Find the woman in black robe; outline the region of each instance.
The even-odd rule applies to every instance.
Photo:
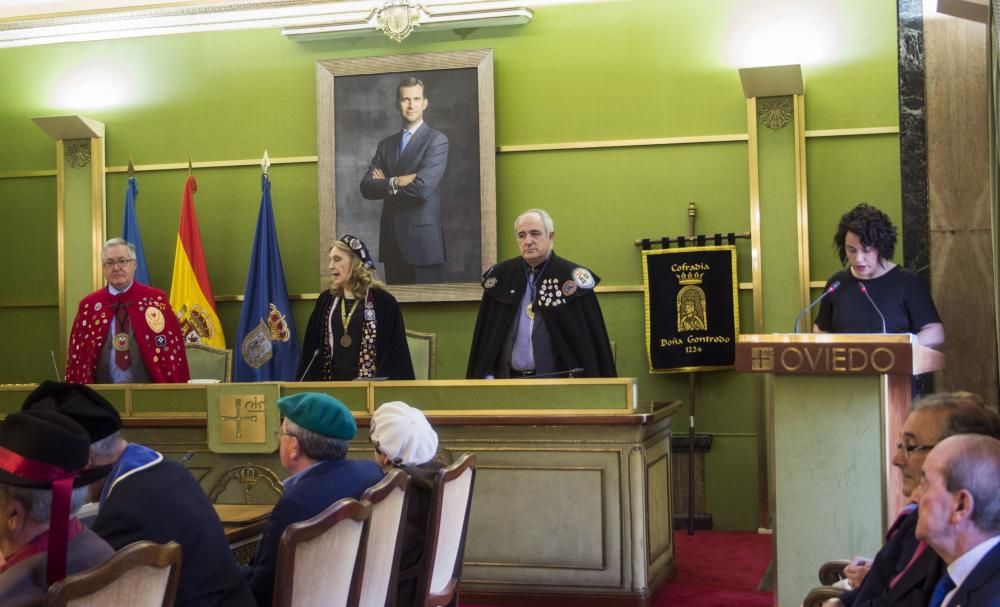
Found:
[[[364,243],[354,236],[346,235],[332,245],[329,254],[329,268],[332,286],[320,295],[308,323],[297,375],[305,381],[347,381],[359,378],[365,379],[382,378],[400,380],[415,379],[401,310],[396,300],[374,276],[375,265]]]

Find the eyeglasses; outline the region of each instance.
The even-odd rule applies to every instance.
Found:
[[[932,450],[935,445],[912,445],[904,443],[897,443],[896,448],[899,450],[903,451],[905,459],[909,459],[914,453]]]
[[[280,439],[281,436],[295,436],[294,434],[286,432],[280,429],[273,430],[275,438]]]
[[[124,267],[131,262],[136,261],[133,259],[122,258],[118,259],[110,260],[105,260],[101,263],[105,269],[111,269],[115,267],[115,266]]]

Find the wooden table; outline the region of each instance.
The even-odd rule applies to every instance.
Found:
[[[274,505],[222,504],[215,504],[214,507],[223,525],[225,534],[238,563],[243,564],[248,564],[255,551]]]

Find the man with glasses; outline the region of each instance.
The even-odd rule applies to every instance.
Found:
[[[376,462],[347,459],[349,443],[356,436],[357,428],[353,415],[347,407],[335,398],[323,393],[301,393],[279,399],[277,405],[284,419],[278,433],[280,462],[290,475],[283,482],[283,493],[272,511],[250,566],[244,571],[259,607],[270,607],[273,598],[279,542],[288,525],[309,519],[321,513],[342,498],[359,499],[366,489],[380,481],[384,475]]]
[[[873,560],[865,566],[856,559],[844,574],[857,581],[856,588],[824,603],[824,607],[890,605],[926,605],[943,569],[941,559],[914,535],[918,518],[916,502],[910,501],[888,531],[885,544]],[[1000,433],[1000,417],[994,412],[985,408],[978,396],[965,392],[933,394],[917,402],[905,421],[892,462],[901,471],[903,495],[911,500],[915,499],[914,493],[921,481],[922,471],[928,452],[945,438],[959,434],[973,434],[997,437]]]
[[[107,285],[81,300],[71,332],[67,356],[66,381],[72,383],[183,383],[188,381],[189,373],[183,336],[176,317],[164,292],[133,280],[136,266],[134,245],[115,237],[103,244],[101,257],[103,272]]]

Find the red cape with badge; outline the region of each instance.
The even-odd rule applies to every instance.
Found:
[[[539,287],[532,305],[534,312],[543,317],[559,371],[582,367],[584,377],[617,377],[616,368],[600,306],[593,291],[600,279],[588,270],[558,256],[553,253],[537,283]],[[493,372],[497,378],[508,377],[509,361],[498,361],[519,312],[519,303],[527,285],[523,260],[519,257],[505,261],[490,268],[483,276],[484,292],[478,313],[467,370],[467,379],[481,379]]]
[[[174,312],[165,293],[157,289],[134,281],[132,285],[121,297],[121,302],[126,304],[130,328],[152,383],[186,383],[189,378],[184,339]],[[81,299],[71,332],[67,360],[66,383],[94,383],[98,360],[115,314],[115,306],[119,300],[105,287]]]

